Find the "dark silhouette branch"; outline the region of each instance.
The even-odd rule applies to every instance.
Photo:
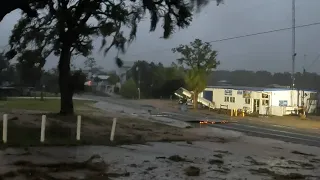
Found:
[[[29,4],[32,3],[28,0],[11,0],[7,1],[0,6],[0,23],[6,15],[17,9],[20,9],[30,17],[37,17],[38,14],[36,10],[32,9],[31,9]]]

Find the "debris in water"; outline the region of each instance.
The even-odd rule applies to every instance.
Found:
[[[189,176],[199,176],[200,174],[200,169],[198,167],[192,166],[187,167],[185,170],[184,169],[186,175]]]
[[[315,155],[314,154],[310,154],[297,151],[292,151],[291,153],[300,155],[309,156],[310,156],[314,157]]]
[[[181,157],[178,155],[172,155],[174,156],[170,156],[168,159],[175,162],[193,162],[191,161]]]

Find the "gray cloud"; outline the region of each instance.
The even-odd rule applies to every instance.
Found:
[[[168,40],[161,39],[162,31],[160,23],[156,32],[149,33],[149,20],[147,19],[140,23],[136,39],[125,54],[120,56],[127,61],[144,60],[158,62],[168,65],[176,59],[177,55],[174,54],[169,50],[179,44],[185,44],[197,38],[207,41],[253,33],[288,27],[291,27],[291,0],[225,0],[225,3],[217,7],[215,3],[211,3],[198,14],[196,14],[192,25],[187,29],[179,30]],[[214,49],[218,50],[221,66],[217,69],[227,69],[268,70],[273,72],[284,71],[291,71],[291,30],[279,32],[214,43],[212,44]],[[301,71],[303,66],[308,67],[307,71],[319,72],[320,60],[312,66],[312,61],[317,57],[320,52],[318,48],[320,45],[320,25],[296,29],[296,50],[297,54],[296,63],[297,70]],[[296,0],[296,25],[306,24],[316,22],[320,22],[320,1],[316,0]],[[15,11],[6,17],[4,21],[0,24],[0,47],[6,45],[8,37],[13,26],[19,17],[19,12]],[[102,66],[106,69],[115,69],[114,59],[116,53],[115,49],[111,51],[105,56],[97,51],[100,45],[100,41],[98,39],[95,43],[97,47],[93,55],[96,59],[98,64]],[[48,68],[57,65],[57,57],[49,57],[46,66]],[[83,66],[84,58],[79,57],[73,61],[78,66]],[[308,61],[304,62],[303,57],[306,53]]]

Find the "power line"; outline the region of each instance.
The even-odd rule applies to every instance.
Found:
[[[242,38],[254,36],[266,34],[282,31],[289,30],[293,29],[294,27],[289,27],[285,28],[277,29],[266,31],[255,33],[249,34],[238,36],[231,37],[220,39],[209,41],[209,43],[213,43],[226,41],[231,40]],[[164,48],[166,49],[158,50],[146,51],[138,53],[132,54],[130,55],[133,56],[137,56],[144,53],[148,53],[155,52],[171,50],[171,48]],[[296,28],[300,28],[312,26],[316,25],[320,25],[320,22],[317,22],[313,23],[307,24],[296,26],[295,27]],[[126,55],[128,55],[127,53]]]
[[[308,67],[306,70],[308,70],[319,60],[320,56],[320,53],[312,62]]]

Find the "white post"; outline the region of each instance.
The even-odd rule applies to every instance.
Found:
[[[111,131],[110,140],[111,141],[115,140],[114,139],[115,130],[116,126],[117,118],[115,118],[114,117]]]
[[[78,140],[80,140],[81,128],[81,117],[79,114],[77,117],[77,125],[76,140],[80,141]]]
[[[42,115],[41,130],[41,134],[40,141],[43,143],[45,140],[45,133],[46,119],[46,115]]]
[[[8,118],[7,114],[4,114],[3,117],[3,143],[7,143],[7,121],[8,120],[7,116]]]

